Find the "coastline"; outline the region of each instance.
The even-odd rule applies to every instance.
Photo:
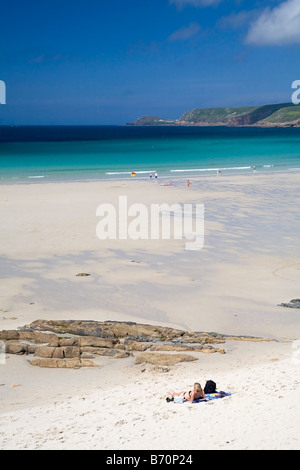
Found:
[[[151,173],[158,172],[160,180],[171,180],[176,182],[180,177],[201,177],[216,175],[219,169],[224,176],[251,173],[255,164],[257,172],[289,171],[293,169],[299,170],[299,156],[298,151],[299,129],[284,129],[226,128],[222,127],[202,128],[192,127],[166,128],[111,126],[72,126],[68,128],[56,126],[27,127],[9,129],[8,135],[1,135],[0,156],[1,171],[0,184],[36,183],[47,182],[79,181],[148,180]],[[133,179],[132,172],[136,175]]]
[[[170,170],[166,173],[159,173],[158,180],[154,182],[163,187],[168,182],[173,186],[184,187],[187,179],[194,180],[198,183],[203,179],[214,179],[219,180],[222,174],[222,178],[251,178],[254,174],[257,178],[265,176],[280,176],[284,177],[293,174],[300,174],[300,166],[289,168],[276,168],[272,165],[265,165],[264,168],[260,167],[255,170],[251,166],[236,168],[217,167],[209,169],[190,169]],[[149,176],[151,172],[154,174],[154,170],[144,170],[140,172],[137,172],[137,176],[132,177],[130,171],[125,172],[128,176],[119,176],[119,173],[109,177],[103,177],[95,176],[92,178],[59,179],[53,180],[49,179],[45,176],[27,177],[22,180],[8,178],[10,179],[0,181],[0,187],[11,186],[36,185],[61,184],[116,183],[145,183],[149,182]],[[139,173],[145,174],[139,177]]]
[[[293,341],[300,339],[300,316],[297,310],[279,307],[280,303],[299,296],[299,223],[297,215],[300,173],[277,172],[265,174],[192,177],[190,190],[186,188],[186,178],[181,177],[173,187],[160,186],[153,181],[111,181],[0,185],[1,241],[1,329],[17,329],[37,319],[73,319],[130,321],[182,328],[188,331],[214,331],[225,334],[262,336],[277,340],[269,343],[226,342],[226,355],[200,355],[197,362],[174,365],[167,374],[149,370],[141,371],[132,358],[124,359],[101,358],[97,369],[67,370],[52,370],[35,368],[27,363],[27,358],[9,355],[1,370],[0,405],[4,429],[0,437],[0,448],[58,448],[148,449],[299,448],[298,426],[300,414],[296,391],[299,387],[299,367],[293,361]],[[184,240],[99,240],[96,236],[96,208],[103,202],[117,205],[119,195],[127,195],[129,204],[142,203],[147,207],[152,203],[205,204],[205,245],[200,252],[184,251]],[[191,386],[196,379],[203,384],[213,378],[221,389],[234,393],[232,397],[206,404],[176,406],[165,402],[166,390]],[[192,440],[178,440],[177,429],[196,428],[200,420],[211,423],[208,434],[196,432]],[[84,278],[75,277],[78,272],[88,272],[91,276]]]

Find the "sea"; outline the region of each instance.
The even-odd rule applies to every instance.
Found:
[[[155,177],[156,172],[159,179],[172,181],[178,178],[204,177],[219,174],[246,174],[254,170],[258,172],[300,172],[300,128],[266,128],[190,127],[162,126],[158,127],[120,126],[0,126],[0,183],[18,183],[113,180],[128,179],[149,179],[151,174]]]

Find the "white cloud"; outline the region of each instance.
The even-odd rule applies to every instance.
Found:
[[[180,9],[184,8],[186,6],[203,7],[217,5],[224,0],[169,0],[170,4],[174,4]]]
[[[248,25],[250,21],[256,19],[259,14],[258,14],[256,10],[252,10],[248,11],[241,11],[237,13],[232,13],[228,16],[220,18],[217,23],[217,26],[221,28],[222,29],[229,29],[236,30],[243,27],[243,26]]]
[[[178,30],[171,34],[168,38],[168,40],[172,42],[175,41],[183,41],[189,39],[197,34],[197,33],[200,29],[200,25],[197,23],[190,23],[190,25],[186,27],[184,27]]]
[[[283,45],[300,43],[300,0],[286,0],[273,9],[267,8],[251,26],[247,36],[246,41],[248,44],[263,45]]]

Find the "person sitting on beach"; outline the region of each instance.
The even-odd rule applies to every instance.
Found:
[[[182,396],[184,400],[192,402],[195,400],[206,398],[205,392],[204,391],[199,383],[195,383],[194,386],[193,390],[187,391],[178,392],[170,391],[169,394],[170,395],[167,399],[167,401],[171,401],[173,400],[175,396]]]

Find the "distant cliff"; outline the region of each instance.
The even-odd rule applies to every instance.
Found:
[[[153,116],[144,116],[138,119],[129,125],[140,126],[163,126],[167,125],[180,126],[222,126],[235,127],[244,126],[267,127],[300,127],[300,105],[294,105],[290,103],[285,103],[281,104],[267,105],[262,106],[242,107],[208,108],[200,108],[191,110],[185,113],[177,120],[171,120]]]

